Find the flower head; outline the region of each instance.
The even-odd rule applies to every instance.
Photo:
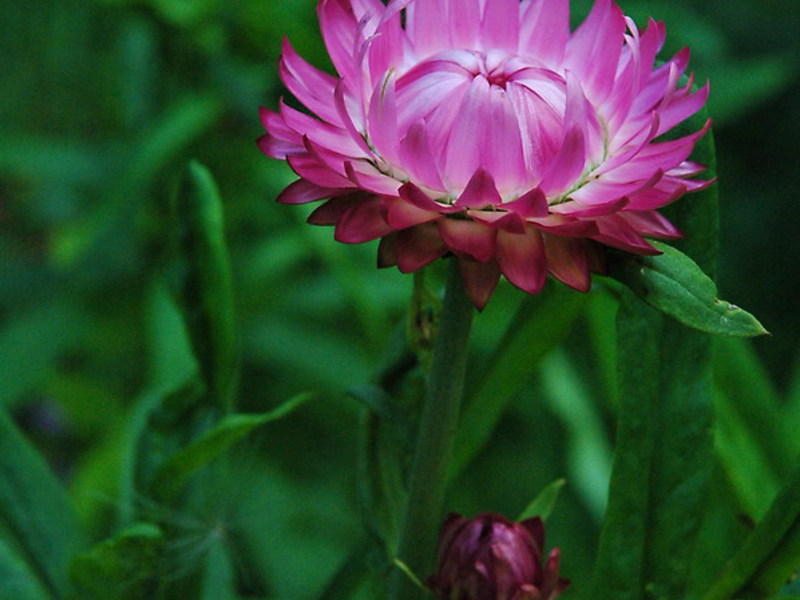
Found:
[[[523,290],[538,294],[550,274],[577,290],[589,290],[591,272],[603,268],[598,243],[641,254],[658,254],[645,238],[675,238],[681,233],[655,210],[710,182],[691,178],[705,167],[687,160],[694,145],[709,127],[673,141],[657,141],[659,136],[698,111],[707,99],[708,85],[694,92],[692,78],[680,83],[690,57],[686,49],[656,68],[654,60],[665,39],[665,26],[652,20],[642,32],[611,0],[597,0],[588,18],[572,33],[569,28],[569,0],[390,0],[322,0],[318,6],[322,35],[338,75],[323,73],[301,59],[286,40],[279,69],[285,85],[317,118],[282,103],[278,113],[262,109],[261,117],[267,132],[258,143],[267,156],[286,160],[301,178],[282,191],[279,202],[296,204],[326,199],[309,217],[310,223],[335,226],[335,239],[355,244],[380,238],[378,264],[412,272],[448,253],[457,256],[468,293],[479,308],[487,302],[501,275]]]
[[[470,520],[453,513],[444,524],[440,540],[437,573],[427,581],[438,600],[553,600],[565,589],[569,582],[558,575],[560,557],[558,549],[554,549],[543,565],[544,528],[540,519],[535,517],[515,524],[498,515],[482,514]]]

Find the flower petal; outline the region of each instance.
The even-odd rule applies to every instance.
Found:
[[[519,0],[491,0],[486,3],[481,25],[481,36],[484,49],[500,48],[517,54],[519,47],[519,21],[520,5]]]
[[[439,234],[436,224],[427,223],[397,232],[396,237],[396,258],[398,269],[404,273],[414,272],[441,257],[447,249]]]
[[[391,232],[391,228],[385,221],[379,200],[375,198],[364,199],[345,210],[336,224],[334,238],[338,241],[346,243],[360,243],[376,239]]]
[[[313,112],[324,120],[335,125],[342,125],[340,116],[331,102],[336,83],[336,78],[313,67],[298,55],[288,40],[284,37],[282,43],[282,55],[278,65],[282,81],[295,97]]]
[[[531,294],[536,294],[540,292],[546,281],[547,272],[543,241],[541,233],[530,226],[525,234],[520,235],[502,231],[498,231],[497,242],[497,261],[504,276],[514,285]]]
[[[482,168],[478,168],[473,174],[464,190],[457,200],[455,206],[462,208],[468,207],[473,208],[482,208],[488,206],[496,206],[502,203],[502,199],[495,185],[492,175],[486,170]]]
[[[288,186],[281,192],[277,199],[278,203],[289,204],[302,204],[353,192],[349,189],[323,188],[304,179],[299,179]]]
[[[459,267],[460,271],[466,291],[475,306],[479,311],[483,309],[488,301],[497,285],[500,275],[500,269],[495,261],[483,262],[459,257]]]
[[[421,209],[401,198],[387,198],[383,198],[383,204],[386,215],[386,220],[393,229],[400,230],[424,223],[426,223],[436,220],[441,217],[441,213],[434,211]]]
[[[569,36],[569,0],[537,0],[529,3],[521,19],[520,44],[521,53],[531,56],[535,56],[545,64],[549,66],[560,65],[563,59],[567,41]]]
[[[587,292],[591,286],[591,281],[585,244],[585,240],[545,234],[543,237],[548,271],[559,280],[578,291]]]
[[[446,218],[438,221],[440,237],[448,247],[459,255],[467,255],[483,263],[494,257],[495,251],[495,241],[497,234],[497,230],[480,223],[468,220],[452,218]]]

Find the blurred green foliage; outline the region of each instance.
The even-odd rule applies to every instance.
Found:
[[[132,425],[148,395],[178,388],[195,368],[173,293],[174,259],[170,247],[169,197],[184,162],[196,157],[214,173],[223,199],[233,278],[241,366],[238,403],[243,412],[265,412],[303,391],[314,391],[318,398],[244,443],[233,460],[204,475],[202,500],[186,514],[175,514],[143,497],[132,510],[153,510],[177,532],[166,577],[178,580],[202,563],[223,582],[235,576],[241,594],[263,590],[273,600],[314,598],[350,553],[360,551],[364,538],[356,482],[360,404],[344,392],[373,378],[411,296],[411,279],[396,272],[375,270],[375,245],[346,246],[332,242],[332,231],[305,226],[303,209],[277,206],[273,199],[294,177],[284,164],[264,158],[257,149],[259,104],[274,108],[284,91],[276,75],[282,35],[313,63],[328,69],[310,0],[0,0],[0,82],[0,402],[32,438],[68,489],[79,516],[95,541],[120,532],[120,490]],[[763,515],[800,450],[800,300],[800,211],[796,211],[797,147],[800,139],[800,16],[795,0],[620,0],[621,6],[641,24],[651,14],[667,23],[667,55],[689,44],[697,78],[712,80],[711,108],[718,151],[722,224],[719,284],[722,295],[753,312],[773,335],[753,342],[716,339],[714,364],[717,417],[715,485],[703,529],[704,548],[693,569],[699,587],[706,585],[750,526]],[[606,498],[617,397],[613,294],[600,283],[593,294],[565,305],[568,328],[556,314],[529,355],[539,362],[504,366],[516,379],[489,445],[474,448],[475,459],[460,466],[449,504],[464,513],[490,510],[516,516],[544,487],[563,477],[567,481],[547,525],[550,543],[561,545],[567,576],[590,573]],[[476,323],[468,389],[477,403],[482,394],[480,376],[497,361],[493,350],[520,304],[541,304],[504,283]],[[98,552],[128,552],[161,533],[134,529],[84,557],[90,563]],[[572,3],[576,16],[587,13],[589,0]],[[414,397],[414,379],[403,392]]]

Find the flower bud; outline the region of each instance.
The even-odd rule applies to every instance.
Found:
[[[558,575],[560,556],[558,549],[554,549],[543,563],[544,533],[543,523],[538,517],[519,522],[512,522],[499,515],[484,513],[470,520],[452,513],[443,525],[438,552],[437,573],[426,581],[438,600],[554,600],[570,583]]]

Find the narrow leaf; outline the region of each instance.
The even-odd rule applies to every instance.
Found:
[[[522,512],[516,520],[519,521],[538,516],[545,522],[550,515],[566,482],[566,479],[557,479],[544,488],[539,494]]]
[[[658,256],[627,255],[619,260],[610,262],[609,274],[623,283],[649,304],[669,315],[685,325],[708,333],[732,336],[751,337],[768,333],[755,317],[743,309],[717,298],[717,289],[714,283],[691,258],[669,245],[653,241],[652,245],[663,253]]]
[[[0,538],[0,583],[0,598],[11,600],[51,600],[53,596],[36,576],[20,554],[14,551],[4,540]]]
[[[230,404],[238,362],[236,343],[231,275],[228,253],[224,235],[223,210],[217,187],[209,170],[193,160],[187,167],[175,198],[175,217],[179,249],[185,271],[181,292],[183,310],[193,349],[212,400],[224,407]]]
[[[189,445],[179,450],[170,458],[163,463],[154,476],[151,488],[155,497],[164,500],[175,498],[195,473],[226,451],[257,428],[267,423],[280,419],[293,411],[299,406],[312,398],[312,393],[303,393],[292,398],[268,413],[255,415],[236,414],[226,417],[217,425],[203,434]]]
[[[586,296],[552,282],[538,296],[526,296],[491,359],[486,362],[488,366],[467,398],[456,443],[450,476],[453,480],[480,451],[487,442],[509,403],[521,386],[536,369],[539,360],[551,349],[562,341],[579,315],[586,301]]]
[[[800,468],[798,468],[790,481],[786,484],[756,527],[743,541],[739,550],[719,576],[710,590],[703,596],[703,600],[728,600],[739,597],[769,598],[777,593],[800,563]]]
[[[4,531],[4,537],[13,542],[18,551],[42,585],[54,596],[61,597],[65,593],[68,563],[72,555],[83,543],[83,533],[80,529],[67,495],[42,458],[23,436],[5,412],[0,411],[0,531]]]

